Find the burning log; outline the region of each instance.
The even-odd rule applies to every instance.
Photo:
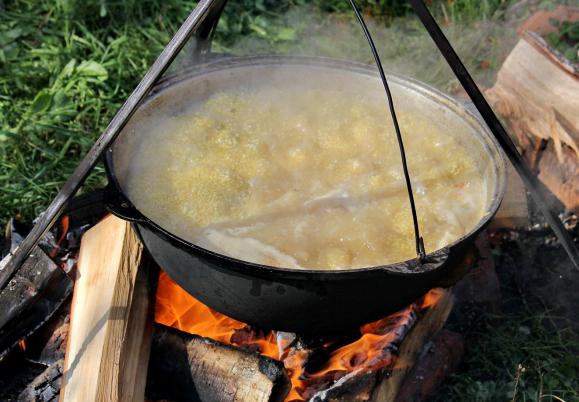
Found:
[[[60,360],[49,366],[26,387],[18,396],[18,401],[21,402],[57,402],[62,379],[63,360]]]
[[[65,303],[47,323],[30,337],[20,343],[20,348],[15,354],[27,363],[20,370],[16,369],[13,375],[19,377],[27,377],[27,374],[32,374],[42,366],[44,370],[36,372],[35,377],[26,379],[24,385],[8,393],[7,400],[17,400],[21,402],[54,402],[58,401],[62,377],[62,370],[65,351],[64,344],[67,338],[70,307],[70,303]],[[0,395],[0,400],[4,400],[5,395]],[[4,363],[10,365],[9,361]]]
[[[48,366],[53,364],[59,360],[63,360],[65,356],[67,340],[68,336],[70,319],[70,303],[65,303],[58,313],[48,322],[33,335],[26,339],[26,358],[30,361]]]
[[[281,363],[270,358],[202,337],[192,335],[163,326],[158,324],[155,329],[148,379],[147,398],[153,400],[220,401],[257,402],[282,401],[289,389],[289,381]]]
[[[0,293],[0,328],[5,326],[5,324],[15,317],[21,314],[39,295],[39,290],[45,287],[59,269],[56,265],[40,248],[36,247],[15,276]]]
[[[292,374],[293,389],[287,400],[307,400],[319,402],[328,401],[394,401],[407,374],[414,365],[415,359],[426,343],[442,328],[453,306],[453,299],[450,291],[435,289],[426,295],[423,299],[403,310],[386,318],[366,325],[361,328],[362,336],[358,341],[346,345],[333,352],[321,370],[314,373],[307,373],[311,370],[292,367],[292,357],[285,358],[284,363]],[[296,362],[304,359],[303,354]]]
[[[418,354],[426,343],[440,331],[452,309],[453,305],[453,299],[450,291],[443,291],[438,300],[429,302],[422,317],[418,320],[416,324],[404,339],[400,346],[399,353],[391,372],[387,378],[383,378],[378,384],[372,396],[372,401],[394,401],[401,388],[401,386],[408,373],[413,367]]]
[[[132,401],[143,400],[150,343],[151,327],[149,319],[150,294],[149,273],[154,270],[130,224],[110,215],[87,232],[82,239],[79,258],[77,279],[72,302],[70,328],[64,365],[61,401]]]
[[[404,309],[383,319],[362,326],[359,331],[316,338],[306,339],[297,334],[260,330],[215,312],[189,295],[162,273],[160,277],[157,295],[156,321],[196,335],[211,338],[236,347],[237,354],[244,350],[258,351],[263,355],[283,362],[291,381],[292,387],[285,401],[311,400],[316,401],[351,400],[366,401],[393,400],[404,378],[422,347],[443,325],[452,307],[453,299],[449,291],[435,288],[420,300]],[[166,395],[156,395],[154,397],[172,399]],[[166,367],[155,372],[171,370]],[[182,363],[187,367],[188,362],[182,359]],[[189,388],[193,389],[195,384],[189,383]],[[159,379],[149,377],[152,382]],[[180,382],[185,389],[186,383]]]
[[[5,288],[0,291],[0,361],[24,338],[30,336],[45,324],[69,297],[73,290],[72,271],[75,265],[79,239],[88,226],[93,224],[104,216],[104,207],[102,203],[102,193],[97,191],[85,194],[72,200],[54,231],[48,234],[33,251]],[[14,251],[30,228],[24,223],[12,218],[7,226],[5,233],[6,241],[1,245],[3,254]],[[0,264],[0,272],[2,265],[8,260],[3,260]]]

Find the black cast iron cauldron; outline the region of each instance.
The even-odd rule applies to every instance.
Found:
[[[316,84],[327,82],[348,94],[356,91],[375,92],[383,96],[383,89],[374,68],[356,63],[318,58],[269,56],[223,59],[187,70],[160,82],[123,131],[112,148],[107,152],[106,165],[110,183],[107,189],[106,203],[114,214],[134,223],[144,244],[153,257],[174,281],[199,300],[216,310],[238,320],[265,328],[304,333],[328,332],[354,326],[380,318],[414,301],[428,290],[445,282],[476,235],[494,215],[500,204],[505,188],[505,163],[498,144],[474,114],[458,102],[412,79],[391,75],[389,79],[397,109],[406,109],[426,116],[432,123],[445,129],[470,150],[487,182],[487,188],[479,189],[481,197],[486,197],[486,213],[468,234],[445,248],[428,254],[426,263],[421,265],[415,260],[384,266],[335,271],[286,269],[250,263],[212,252],[181,239],[140,213],[123,190],[124,179],[129,173],[128,163],[139,142],[139,127],[153,123],[158,112],[178,113],[193,100],[200,100],[221,89],[266,82],[270,85],[287,85],[287,79]]]

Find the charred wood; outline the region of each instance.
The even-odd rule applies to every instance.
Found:
[[[14,277],[0,293],[0,328],[4,327],[5,324],[20,314],[26,309],[40,296],[41,292],[58,273],[59,269],[56,265],[40,248],[36,247]]]
[[[73,286],[72,280],[59,268],[52,261],[40,248],[36,247],[33,252],[6,287],[0,293],[0,360],[4,357],[20,340],[29,335],[48,321],[70,294]]]
[[[16,348],[8,353],[0,363],[0,401],[7,402],[17,401],[18,395],[39,375],[46,369],[46,366],[26,360],[24,351],[20,348]]]
[[[65,357],[66,346],[69,328],[70,318],[70,303],[64,303],[61,307],[47,323],[36,331],[33,335],[26,338],[25,344],[26,358],[31,361],[49,366]]]
[[[20,402],[57,402],[59,398],[59,394],[61,385],[63,368],[63,360],[59,360],[49,366],[28,385],[18,396],[17,401]]]

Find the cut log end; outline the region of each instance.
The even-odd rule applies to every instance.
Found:
[[[225,344],[182,332],[160,325],[156,325],[153,340],[153,345],[148,377],[147,398],[151,400],[179,400],[224,401],[253,402],[282,401],[289,390],[289,381],[281,362]]]

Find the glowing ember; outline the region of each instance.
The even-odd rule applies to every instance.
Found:
[[[158,283],[155,317],[156,322],[187,332],[257,352],[269,357],[283,361],[292,382],[292,388],[285,401],[299,401],[309,399],[317,392],[326,389],[339,379],[349,374],[362,374],[392,367],[395,361],[395,352],[406,332],[416,321],[416,312],[430,307],[438,302],[444,293],[439,289],[433,289],[417,302],[394,314],[361,327],[359,337],[348,344],[340,344],[339,340],[325,340],[321,347],[326,354],[324,363],[316,367],[314,372],[309,372],[307,365],[315,351],[300,346],[284,338],[283,334],[268,330],[261,330],[218,313],[198,301],[177,285],[162,271]]]

